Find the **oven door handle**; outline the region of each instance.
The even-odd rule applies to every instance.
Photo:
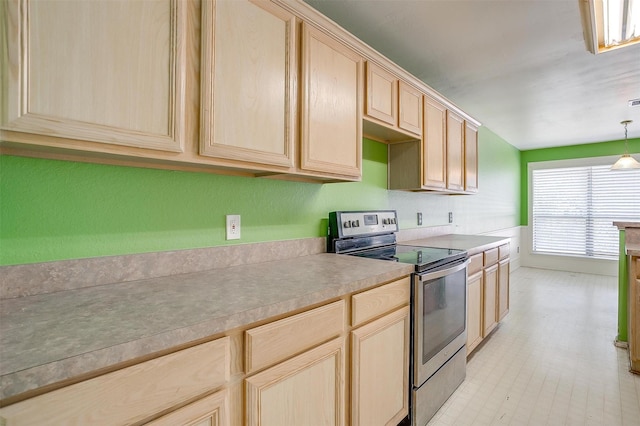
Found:
[[[418,278],[421,282],[426,281],[437,279],[450,274],[454,273],[467,267],[469,260],[467,259],[460,263],[455,264],[455,265],[448,268],[435,271],[431,272],[418,273],[416,274]]]

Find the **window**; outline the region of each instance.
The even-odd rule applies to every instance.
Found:
[[[618,229],[612,225],[612,221],[640,221],[640,170],[610,171],[610,165],[544,169],[532,170],[533,252],[607,258],[618,257]]]

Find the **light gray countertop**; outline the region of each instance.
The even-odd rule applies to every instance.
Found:
[[[450,234],[409,241],[400,243],[407,245],[425,246],[466,250],[470,256],[481,252],[510,242],[510,237],[500,237],[480,235]]]
[[[89,287],[0,300],[0,400],[42,387],[211,336],[229,330],[330,300],[410,274],[413,270],[413,265],[324,253],[268,262],[215,269],[206,271]]]

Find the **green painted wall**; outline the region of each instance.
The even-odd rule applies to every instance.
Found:
[[[324,236],[328,211],[338,210],[393,208],[398,210],[401,229],[416,227],[416,211],[424,212],[424,226],[446,224],[449,210],[454,212],[454,221],[460,232],[484,232],[516,226],[519,218],[519,152],[488,129],[481,128],[479,133],[481,194],[470,196],[451,196],[386,190],[387,170],[387,145],[365,140],[363,151],[363,182],[324,184],[315,184],[207,174],[91,164],[0,155],[0,265],[18,264],[67,259],[215,246],[219,245]],[[224,241],[225,214],[241,214],[242,240],[233,242]]]
[[[615,141],[587,144],[550,148],[521,151],[520,184],[521,204],[520,209],[521,215],[520,224],[524,226],[528,225],[528,164],[534,162],[597,157],[616,155],[622,155],[625,150],[624,140]],[[628,139],[629,153],[640,153],[640,139]]]

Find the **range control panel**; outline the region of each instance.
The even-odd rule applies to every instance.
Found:
[[[329,234],[335,238],[345,238],[359,236],[377,235],[378,234],[396,232],[398,231],[397,214],[395,210],[386,210],[382,211],[354,211],[332,212],[329,216]]]

